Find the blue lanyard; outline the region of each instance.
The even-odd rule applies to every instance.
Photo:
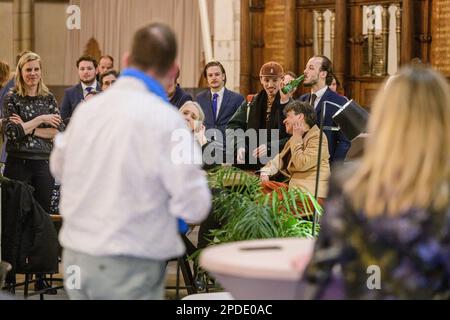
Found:
[[[160,83],[147,74],[137,69],[133,68],[127,68],[122,71],[120,75],[121,77],[123,76],[132,77],[142,81],[145,85],[148,91],[149,91],[155,94],[161,98],[166,102],[168,102],[169,101],[166,93],[164,89]]]

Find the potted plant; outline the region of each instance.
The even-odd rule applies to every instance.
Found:
[[[259,177],[234,167],[219,167],[208,172],[208,180],[213,193],[213,213],[222,227],[210,231],[211,245],[237,241],[262,239],[296,237],[305,238],[312,238],[312,217],[315,210],[320,217],[322,213],[322,208],[311,193],[296,188],[280,189],[267,194],[263,192]],[[196,262],[202,250],[198,250],[191,256]],[[316,224],[316,236],[319,231],[319,224]],[[203,273],[198,269],[198,274]]]
[[[210,187],[216,190],[213,197],[213,213],[221,223],[222,228],[210,231],[213,236],[212,244],[234,241],[288,237],[312,237],[312,216],[315,209],[319,215],[323,212],[321,207],[310,193],[297,188],[283,189],[267,194],[263,193],[259,177],[248,173],[234,167],[221,167],[208,173]],[[316,235],[320,225],[316,224]]]

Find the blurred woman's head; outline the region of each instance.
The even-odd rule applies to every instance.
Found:
[[[8,64],[5,61],[1,60],[0,61],[0,88],[1,88],[6,84],[10,77],[10,68]]]
[[[196,102],[191,101],[187,101],[179,110],[182,115],[188,124],[189,127],[194,131],[198,130],[200,126],[203,122],[205,118],[205,117],[204,113],[200,105]]]
[[[31,92],[35,91],[37,95],[48,95],[49,91],[43,82],[42,77],[42,67],[41,60],[40,56],[33,52],[28,52],[21,56],[17,65],[15,76],[15,87],[17,91],[20,96],[24,96],[31,93]]]
[[[338,91],[340,87],[340,83],[337,79],[336,76],[333,75],[332,81],[330,85],[329,86],[330,89],[335,92],[339,92]]]
[[[450,88],[444,77],[437,72],[424,66],[412,66],[402,69],[378,94],[375,100],[368,126],[369,136],[361,165],[357,172],[345,185],[346,191],[354,201],[355,208],[364,210],[369,216],[377,216],[385,213],[394,215],[411,208],[417,208],[441,210],[449,205],[450,157]]]

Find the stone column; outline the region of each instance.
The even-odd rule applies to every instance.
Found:
[[[21,51],[26,50],[34,50],[34,35],[33,31],[34,19],[34,0],[13,0],[13,53],[16,57]]]
[[[214,5],[214,40],[213,44],[214,50],[214,58],[222,63],[226,71],[227,77],[226,87],[231,90],[238,91],[239,87],[239,64],[240,66],[239,51],[240,25],[240,14],[241,4],[240,0],[231,0],[227,1],[215,0]]]

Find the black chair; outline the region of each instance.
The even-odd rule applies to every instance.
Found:
[[[9,275],[10,281],[4,288],[2,284],[0,287],[11,293],[15,294],[16,289],[23,286],[24,290],[24,298],[26,299],[33,296],[39,295],[40,300],[44,300],[44,295],[49,294],[55,294],[57,290],[64,288],[63,284],[64,278],[54,278],[52,274],[30,273],[23,273],[21,272],[13,275]],[[63,218],[59,215],[50,215],[51,221],[56,225],[60,224]],[[24,281],[19,283],[16,282],[16,274],[23,274],[25,277]],[[35,289],[33,293],[30,293],[30,284],[35,283]],[[58,286],[53,286],[53,282],[59,282],[62,284]],[[58,263],[62,262],[61,261],[61,256],[59,253],[58,259]],[[41,289],[37,284],[46,284]],[[9,266],[9,270],[11,270],[11,265],[5,262],[5,269],[7,264]],[[6,278],[6,271],[4,275],[4,281]],[[0,281],[0,284],[4,283]],[[61,254],[61,249],[59,251]]]
[[[180,299],[180,289],[185,289],[189,295],[197,293],[197,289],[194,283],[194,278],[192,270],[189,262],[189,258],[197,249],[188,238],[185,234],[180,234],[181,237],[186,247],[186,251],[184,255],[180,257],[169,260],[169,262],[177,261],[176,274],[176,286],[166,286],[166,289],[176,289],[176,299]],[[180,270],[184,281],[184,286],[180,286]]]

